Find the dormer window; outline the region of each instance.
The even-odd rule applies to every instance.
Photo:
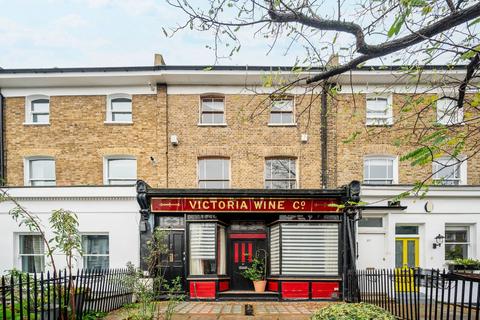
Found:
[[[49,124],[49,118],[50,100],[48,96],[42,95],[34,95],[26,97],[26,101],[25,116],[26,114],[25,123],[28,124]]]
[[[107,101],[107,118],[106,122],[113,123],[132,123],[132,99],[131,95],[125,94],[113,94],[108,96]]]

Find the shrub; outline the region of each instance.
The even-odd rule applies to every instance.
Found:
[[[361,303],[340,303],[336,304],[332,304],[315,312],[310,319],[315,320],[395,320],[396,318],[392,315],[386,311],[381,308],[371,304]]]

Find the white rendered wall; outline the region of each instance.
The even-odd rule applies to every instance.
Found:
[[[129,260],[138,265],[139,259],[139,209],[136,199],[136,192],[134,186],[121,187],[31,187],[7,189],[9,194],[19,201],[21,205],[39,217],[44,226],[48,226],[48,221],[51,211],[58,209],[63,209],[73,211],[78,215],[80,233],[109,233],[110,268],[123,268]],[[18,233],[28,232],[27,228],[18,226],[7,212],[14,206],[11,202],[2,202],[0,206],[0,274],[9,269],[21,267],[18,255]],[[55,255],[55,262],[58,268],[65,268],[65,260],[63,255]],[[77,259],[76,266],[82,268],[82,259]],[[48,239],[52,236],[51,231],[46,228]]]
[[[470,236],[469,257],[479,259],[480,255],[480,201],[480,187],[442,187],[432,188],[424,199],[411,197],[401,200],[401,204],[408,207],[403,211],[393,209],[377,210],[365,210],[362,214],[366,217],[383,217],[384,229],[374,228],[358,228],[359,245],[358,254],[362,257],[358,259],[358,268],[395,268],[395,224],[410,224],[419,226],[419,265],[423,268],[446,268],[444,244],[439,248],[433,249],[434,238],[439,234],[445,235],[445,225],[456,225],[469,226]],[[363,186],[362,195],[362,200],[377,206],[388,205],[386,199],[407,190],[409,187],[395,186],[383,187]],[[368,245],[368,238],[383,242],[384,250],[377,250],[381,245]],[[427,201],[434,205],[432,212],[426,212],[425,205]]]

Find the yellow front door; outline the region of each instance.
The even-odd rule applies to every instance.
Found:
[[[413,270],[410,268],[417,268],[419,265],[419,238],[396,238],[395,243],[395,264],[396,270],[395,283],[396,291],[416,291],[415,283],[413,275]]]

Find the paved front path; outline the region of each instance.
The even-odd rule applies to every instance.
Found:
[[[318,309],[326,306],[331,302],[252,302],[248,301],[236,302],[189,302],[181,302],[175,309],[173,320],[198,320],[202,319],[211,320],[259,319],[270,320],[294,320],[298,319],[307,320]],[[109,314],[105,320],[118,320],[126,318],[125,310],[118,310]],[[165,302],[159,302],[158,306],[156,319],[163,319],[163,315],[165,310]],[[253,306],[254,316],[245,316],[245,304],[250,304]]]

